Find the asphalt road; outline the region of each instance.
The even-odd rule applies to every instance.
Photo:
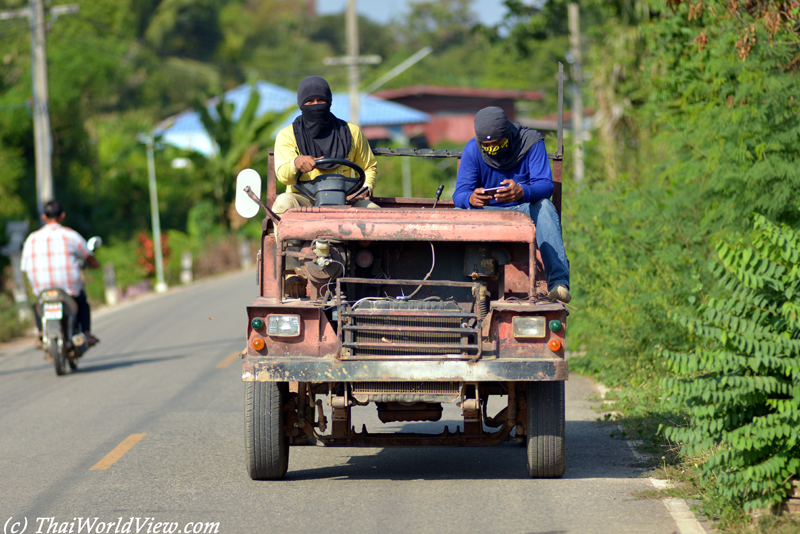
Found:
[[[610,438],[610,427],[596,422],[597,388],[587,379],[573,374],[567,384],[567,471],[561,480],[532,480],[526,477],[524,448],[512,443],[490,448],[430,448],[354,449],[307,446],[291,448],[288,474],[284,481],[256,482],[249,479],[244,462],[243,423],[243,386],[239,365],[232,355],[243,348],[246,306],[256,294],[255,276],[250,271],[221,277],[95,313],[93,332],[103,341],[84,356],[77,372],[59,378],[40,352],[27,345],[6,346],[0,353],[0,520],[4,534],[59,532],[216,532],[225,534],[258,532],[395,533],[659,533],[688,532],[664,502],[636,499],[635,494],[653,487],[626,442]],[[355,427],[376,422],[373,405],[354,412]],[[458,422],[459,410],[449,406],[444,416],[452,430]]]

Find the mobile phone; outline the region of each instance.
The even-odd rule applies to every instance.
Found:
[[[506,186],[499,186],[501,187],[485,188],[484,189],[484,194],[493,194],[502,189],[506,189],[508,187]]]

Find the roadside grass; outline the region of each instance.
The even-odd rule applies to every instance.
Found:
[[[682,454],[680,444],[668,440],[660,429],[664,426],[679,426],[691,424],[686,414],[674,411],[665,392],[660,385],[660,380],[638,381],[629,377],[627,383],[618,383],[601,398],[590,399],[596,403],[592,407],[598,414],[598,422],[609,424],[610,437],[628,440],[646,459],[641,465],[647,470],[646,476],[669,481],[671,486],[661,489],[653,489],[638,493],[636,497],[642,499],[660,500],[668,498],[686,499],[695,513],[712,521],[715,531],[724,534],[800,534],[800,517],[787,514],[778,516],[767,513],[755,517],[742,511],[738,504],[733,502],[720,502],[713,491],[714,483],[701,481],[698,466],[704,462],[708,455],[688,456]],[[708,514],[708,510],[717,510],[717,514]]]

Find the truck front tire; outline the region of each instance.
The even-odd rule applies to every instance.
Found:
[[[566,468],[565,453],[565,392],[564,381],[544,382],[529,382],[527,386],[527,469],[531,478],[558,478],[562,476]]]
[[[289,443],[285,431],[285,414],[284,409],[288,395],[288,387],[286,383],[264,382],[245,382],[245,441],[247,469],[252,480],[275,480],[283,478],[288,469]]]

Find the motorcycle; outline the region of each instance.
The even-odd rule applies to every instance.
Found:
[[[74,298],[61,288],[46,288],[41,293],[37,301],[37,306],[42,319],[42,349],[48,352],[54,364],[56,374],[60,376],[67,372],[67,367],[73,371],[77,369],[77,360],[88,350],[89,345],[85,336],[83,327],[78,320],[78,306]],[[89,250],[93,252],[102,244],[102,239],[98,237],[92,237],[87,242]]]

